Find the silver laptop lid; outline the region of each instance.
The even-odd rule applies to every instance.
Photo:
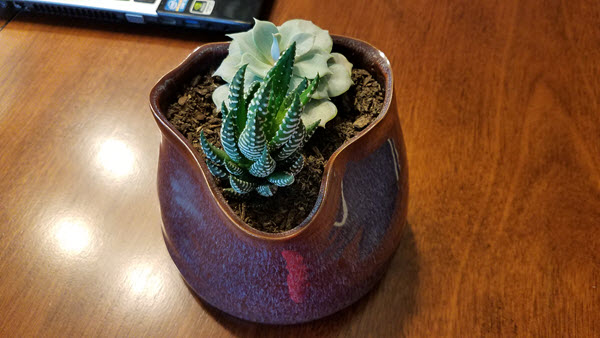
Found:
[[[161,1],[157,0],[136,1],[134,0],[22,0],[19,2],[30,3],[36,3],[44,5],[66,6],[84,8],[102,10],[123,12],[126,13],[134,13],[152,16],[156,16],[158,7]]]
[[[109,21],[126,21],[138,24],[153,23],[228,32],[240,31],[249,29],[254,23],[253,18],[259,18],[264,0],[0,0],[14,3],[15,7],[27,11],[42,13],[102,20]]]

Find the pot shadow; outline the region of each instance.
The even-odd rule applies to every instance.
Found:
[[[263,337],[278,337],[291,335],[310,336],[358,334],[359,335],[370,335],[379,331],[383,326],[390,334],[399,335],[408,319],[414,316],[417,309],[416,301],[419,285],[419,258],[411,223],[407,222],[399,247],[382,279],[377,283],[371,291],[355,303],[338,312],[323,318],[307,323],[288,325],[278,325],[260,324],[247,321],[234,317],[204,302],[188,287],[198,303],[210,316],[231,334],[237,336],[259,335]]]

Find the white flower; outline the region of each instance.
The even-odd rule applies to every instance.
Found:
[[[277,27],[272,22],[255,20],[255,25],[250,31],[227,35],[232,38],[229,48],[229,53],[222,63],[213,75],[222,77],[227,83],[231,82],[236,71],[244,64],[248,64],[245,81],[247,86],[254,81],[263,79],[274,64],[280,51],[286,50],[292,43],[296,41],[296,53],[292,77],[289,90],[293,90],[304,78],[313,79],[319,74],[321,78],[317,91],[313,94],[312,99],[306,107],[302,118],[305,124],[321,119],[320,125],[323,126],[337,114],[337,109],[334,104],[329,101],[329,97],[335,97],[347,91],[352,83],[351,78],[352,64],[340,53],[331,53],[333,42],[327,31],[320,28],[310,21],[297,19],[288,21]],[[218,108],[227,99],[228,85],[223,85],[213,92],[213,100]]]

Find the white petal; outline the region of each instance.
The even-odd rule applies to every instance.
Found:
[[[302,82],[304,78],[295,76],[291,76],[293,77],[290,80],[289,89],[288,87],[288,92],[290,92],[296,89],[298,85]]]
[[[213,74],[213,76],[219,76],[227,82],[231,82],[235,74],[239,68],[238,65],[241,61],[241,55],[236,55],[238,54],[232,55],[231,54],[225,58],[221,64]]]
[[[263,78],[259,77],[250,71],[247,70],[245,77],[245,82],[244,86],[245,90],[247,90],[249,89],[251,84],[256,81],[259,80],[263,80],[261,79]]]
[[[268,21],[263,21],[255,19],[255,25],[251,30],[253,38],[254,44],[254,50],[255,48],[260,56],[256,58],[266,63],[272,63],[273,61],[271,54],[271,47],[273,39],[273,35],[278,33],[277,27],[272,23]]]
[[[328,76],[326,76],[320,80],[319,84],[312,96],[313,99],[328,99],[329,97],[327,85],[327,81],[326,80]]]
[[[324,127],[326,123],[335,117],[337,113],[337,107],[330,101],[325,99],[321,100],[316,100],[312,99],[314,100],[309,101],[305,107],[304,111],[301,116],[301,118],[305,126],[307,126],[319,120],[320,120],[319,126]]]
[[[296,42],[296,50],[295,59],[297,60],[302,56],[306,54],[312,49],[314,42],[315,37],[312,34],[300,32],[288,38],[286,49],[294,42]]]
[[[212,95],[212,99],[216,106],[218,111],[220,111],[223,100],[226,104],[229,109],[228,95],[229,91],[229,86],[226,84],[216,88]]]
[[[232,43],[236,43],[239,47],[240,53],[247,54],[251,54],[254,58],[263,62],[269,62],[269,60],[264,56],[262,52],[257,49],[254,39],[252,30],[249,31],[238,33],[231,34],[227,35],[233,39]],[[269,54],[269,50],[267,50],[267,55]]]
[[[283,38],[282,43],[285,43],[286,48],[291,43],[293,36],[300,33],[308,33],[314,37],[312,47],[311,45],[311,50],[316,48],[324,51],[328,53],[331,52],[332,46],[332,40],[327,31],[320,28],[310,21],[306,20],[297,19],[293,20],[290,20],[278,27],[279,30]]]
[[[272,68],[272,65],[260,61],[255,58],[252,54],[246,53],[241,57],[240,67],[245,64],[248,64],[248,70],[262,78],[264,78],[269,70]]]
[[[344,66],[349,76],[351,75],[353,65],[347,60],[345,56],[339,53],[332,53],[330,54],[332,58],[327,61],[330,66],[334,64],[339,64]]]
[[[328,67],[327,62],[329,55],[321,52],[312,52],[305,55],[295,62],[293,72],[294,75],[311,79],[315,78],[317,74],[324,76],[331,73]]]
[[[334,97],[340,95],[348,90],[352,84],[351,75],[352,65],[342,54],[336,53],[332,53],[332,58],[328,62],[331,74],[325,77],[324,81],[327,85],[327,92],[329,97]]]
[[[233,40],[230,42],[229,49],[229,55],[237,55],[241,56],[242,53],[241,48],[238,42]]]
[[[327,30],[321,30],[315,35],[315,39],[314,43],[313,48],[317,48],[322,50],[328,53],[330,53],[332,49],[333,43],[332,39]]]

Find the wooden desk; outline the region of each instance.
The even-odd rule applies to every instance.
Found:
[[[185,286],[163,244],[155,180],[160,135],[148,109],[148,93],[153,84],[198,45],[224,37],[170,30],[156,36],[134,26],[89,26],[85,23],[19,15],[0,32],[0,336],[128,335],[135,336],[345,336],[527,336],[588,337],[600,335],[600,5],[597,1],[328,1],[275,1],[269,19],[278,24],[292,18],[308,18],[331,32],[367,40],[385,52],[394,66],[395,92],[406,139],[410,169],[409,225],[388,273],[373,292],[353,306],[324,320],[291,327],[267,327],[239,321],[200,303]]]

